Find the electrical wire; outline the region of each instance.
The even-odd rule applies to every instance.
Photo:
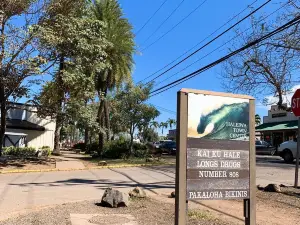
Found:
[[[205,0],[203,1],[193,10],[179,22],[165,33],[153,42],[141,50],[144,51],[149,48],[155,44],[168,34],[183,22],[194,13],[208,0]]]
[[[207,46],[222,36],[228,32],[233,28],[242,22],[247,19],[255,13],[266,5],[270,2],[272,1],[270,0],[267,1],[259,7],[254,10],[250,13],[241,19],[231,26],[221,33],[211,40],[205,44],[203,45],[192,53],[187,56],[171,67],[162,73],[158,75],[151,80],[146,83],[146,85],[165,74],[174,68],[194,55]]]
[[[247,31],[251,29],[253,27],[250,27],[248,28],[242,32],[238,34],[232,38],[228,41],[216,48],[204,56],[198,59],[192,63],[185,67],[181,70],[177,72],[163,80],[158,83],[155,84],[158,85],[168,80],[173,77],[182,72],[188,68],[192,66],[203,59],[210,55],[214,52],[221,48],[222,47],[226,45],[235,39],[243,34]],[[280,10],[284,7],[290,3],[288,2],[287,2],[276,10],[271,13],[260,20],[260,22],[266,19],[274,14]]]
[[[157,31],[168,21],[171,17],[180,7],[184,2],[186,0],[182,0],[178,5],[170,14],[155,30],[155,31],[148,36],[148,38],[141,44],[143,45],[155,34],[156,34]]]
[[[171,114],[175,114],[176,116],[176,112],[165,108],[157,105],[151,104],[153,106],[161,110]]]
[[[226,60],[239,53],[271,37],[278,33],[282,32],[284,30],[288,29],[288,28],[297,24],[300,22],[300,16],[298,16],[276,29],[271,32],[270,32],[262,37],[255,40],[238,49],[223,57],[187,75],[168,84],[151,92],[150,98],[151,97],[152,97],[163,92],[180,84],[192,78],[209,69],[217,65]]]
[[[145,27],[153,18],[164,5],[168,0],[165,0],[159,7],[152,15],[145,23],[136,33],[135,36],[137,36]]]
[[[137,82],[137,84],[141,83],[151,77],[158,73],[172,64],[192,50],[213,35],[222,28],[228,24],[243,13],[244,12],[250,7],[258,1],[258,0],[253,1],[250,5],[246,7],[241,11],[230,19],[217,29],[209,35],[207,36],[191,48],[190,49],[186,51],[175,59],[163,67],[152,74],[148,76],[142,80]]]

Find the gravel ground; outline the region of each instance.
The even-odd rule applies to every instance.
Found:
[[[55,163],[55,159],[50,158],[37,158],[33,157],[29,158],[22,158],[11,156],[7,156],[7,163],[5,164],[1,164],[0,162],[0,171],[17,170],[27,170],[46,169],[54,169],[56,164]]]
[[[38,212],[34,212],[4,221],[0,222],[0,225],[67,225],[71,225],[70,218],[70,213],[85,214],[130,214],[135,217],[139,225],[170,225],[174,224],[174,204],[163,203],[152,199],[146,199],[144,200],[135,200],[130,203],[129,207],[115,209],[98,206],[97,202],[93,201],[88,201],[64,204],[51,208],[44,209]],[[187,224],[190,225],[227,225],[229,224],[218,220],[206,211],[194,211],[189,213],[191,217]],[[117,217],[115,217],[113,222],[106,223],[100,218],[93,218],[94,221],[98,220],[100,225],[109,224],[115,224]]]
[[[257,191],[257,197],[258,201],[262,201],[266,204],[271,204],[275,206],[277,208],[296,208],[300,209],[300,188],[297,189],[293,187],[281,187],[281,193],[259,191]]]

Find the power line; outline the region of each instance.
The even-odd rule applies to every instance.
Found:
[[[281,32],[286,29],[299,23],[300,21],[300,16],[296,17],[280,27],[267,34],[262,37],[255,40],[240,48],[221,58],[189,74],[166,85],[151,92],[150,94],[153,94],[149,97],[152,97],[167,90],[176,86],[192,78],[209,69],[228,59],[233,56],[245,50],[246,49],[251,47],[275,35],[276,34]]]
[[[218,31],[240,15],[255,3],[259,0],[256,0],[253,2],[248,6],[244,8],[244,9],[234,16],[221,26],[209,35],[207,36],[191,48],[190,49],[186,51],[178,57],[163,67],[152,74],[148,76],[142,80],[136,83],[141,83],[151,77],[158,73],[169,66],[175,62],[183,56],[192,50],[207,39],[213,35]]]
[[[147,84],[151,83],[153,81],[159,77],[160,77],[168,72],[179,65],[180,64],[188,59],[213,42],[222,36],[236,26],[251,16],[266,5],[272,0],[269,0],[267,1],[259,7],[254,10],[250,13],[244,17],[228,28],[224,31],[208,42],[187,56],[171,67],[162,73],[158,75],[151,80],[146,83]]]
[[[185,67],[181,70],[168,77],[155,85],[158,85],[168,80],[173,77],[182,72],[188,68],[195,64],[201,60],[212,54],[213,52],[217,51],[217,50],[231,42],[231,41],[235,39],[246,32],[247,31],[251,29],[251,27],[248,28],[242,32],[238,34],[232,38],[228,41],[216,48],[204,56],[198,59],[192,63]],[[260,22],[266,19],[280,10],[284,7],[290,3],[288,2],[286,3],[273,12],[266,16],[262,19],[261,18]]]
[[[157,105],[151,104],[153,106],[160,109],[161,110],[171,114],[175,114],[176,116],[176,112],[165,108]]]
[[[140,29],[136,32],[135,36],[137,36],[144,28],[153,18],[163,6],[167,1],[168,0],[165,0],[159,7],[152,15]]]
[[[153,42],[141,50],[144,51],[149,48],[155,44],[164,37],[168,34],[183,22],[190,16],[200,8],[207,0],[202,1],[194,10],[193,10],[179,22],[169,30]]]
[[[178,5],[170,14],[155,30],[152,34],[148,36],[148,38],[144,41],[142,45],[143,45],[157,32],[169,19],[180,7],[184,2],[186,0],[182,0]]]

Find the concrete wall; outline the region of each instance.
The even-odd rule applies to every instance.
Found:
[[[50,146],[51,149],[55,148],[54,147],[54,132],[52,131],[34,131],[30,130],[12,129],[6,129],[7,132],[10,132],[23,133],[27,134],[27,145],[28,147],[32,147],[39,148],[43,146]]]
[[[297,118],[292,112],[288,112],[284,110],[279,110],[277,105],[273,105],[269,111],[268,109],[268,116],[264,116],[263,119],[263,123],[281,122],[288,121],[292,121],[297,120]]]
[[[44,146],[49,146],[52,150],[54,146],[54,133],[56,124],[54,119],[53,121],[50,117],[46,118],[42,118],[37,116],[36,109],[35,107],[27,105],[26,106],[17,104],[19,105],[15,106],[23,109],[13,109],[9,110],[7,114],[8,118],[12,119],[16,119],[25,120],[32,123],[45,127],[45,131],[26,130],[16,129],[8,129],[5,131],[10,132],[24,133],[28,135],[27,138],[27,142],[29,147],[33,147],[38,148]]]

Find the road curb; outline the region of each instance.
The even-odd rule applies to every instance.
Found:
[[[175,163],[167,163],[165,164],[142,164],[124,165],[117,165],[99,166],[92,167],[77,169],[48,169],[30,170],[16,170],[0,171],[0,174],[4,174],[21,173],[27,173],[44,172],[54,172],[69,171],[73,171],[88,170],[97,169],[114,168],[118,168],[137,167],[142,167],[151,166],[149,167],[156,166],[171,165],[175,165]]]

